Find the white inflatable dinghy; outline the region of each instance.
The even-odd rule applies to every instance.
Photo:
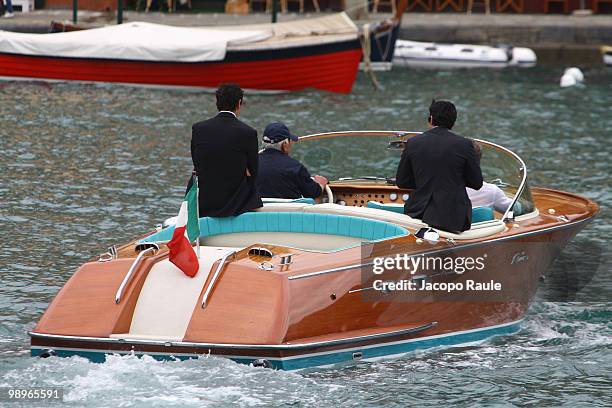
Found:
[[[461,44],[443,44],[402,40],[397,40],[394,55],[393,64],[397,66],[407,66],[437,68],[467,68],[484,67],[501,68],[510,66],[531,67],[536,66],[537,58],[532,49],[521,47],[514,47],[506,45],[493,46]]]

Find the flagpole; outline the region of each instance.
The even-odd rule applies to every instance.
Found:
[[[198,223],[198,231],[199,229],[199,185],[197,173],[194,169],[193,174],[195,184],[196,184],[196,211]],[[196,241],[196,254],[199,260],[200,257],[200,235],[199,232]]]

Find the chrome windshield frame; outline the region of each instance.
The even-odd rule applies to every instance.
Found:
[[[404,139],[407,137],[413,137],[423,133],[419,131],[403,131],[395,130],[391,131],[373,130],[362,130],[358,131],[342,131],[319,133],[300,136],[299,140],[304,141],[337,137],[354,137],[365,136],[394,137],[400,139]],[[519,170],[522,172],[522,177],[519,185],[510,205],[506,210],[502,217],[503,222],[512,221],[514,217],[510,215],[514,206],[523,192],[527,184],[527,166],[520,156],[509,149],[498,144],[481,139],[473,138],[476,142],[499,149],[513,157],[521,166]]]
[[[514,196],[513,196],[511,204],[508,207],[502,217],[502,220],[505,222],[513,221],[515,215],[509,216],[519,198],[522,194],[527,184],[527,167],[525,163],[520,156],[515,153],[509,149],[501,145],[484,140],[480,139],[472,139],[479,143],[491,146],[499,149],[509,154],[515,158],[519,162],[521,166],[519,170],[522,172],[522,176],[521,181]]]
[[[392,131],[366,130],[364,131],[341,131],[320,133],[301,136],[299,138],[300,141],[303,140],[320,139],[336,137],[345,137],[368,136],[391,137],[402,138],[406,136],[412,137],[420,134],[423,132],[407,131]]]

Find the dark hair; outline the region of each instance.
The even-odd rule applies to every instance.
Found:
[[[239,102],[243,99],[243,91],[240,86],[234,83],[221,84],[216,91],[216,106],[219,111],[235,111],[237,107]]]
[[[473,148],[474,146],[475,153],[479,161],[482,159],[482,150],[480,145],[474,140],[472,140]]]
[[[440,101],[433,100],[429,108],[429,112],[431,120],[433,126],[437,126],[444,127],[450,130],[453,126],[456,120],[457,116],[456,108],[452,102],[442,100]]]

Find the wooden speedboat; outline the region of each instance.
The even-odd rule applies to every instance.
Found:
[[[355,80],[362,51],[357,28],[346,14],[340,13],[323,17],[285,23],[207,28],[191,27],[176,27],[138,22],[92,29],[46,34],[28,34],[0,31],[0,78],[13,79],[64,81],[106,82],[146,86],[179,88],[215,88],[223,82],[236,82],[246,89],[266,91],[293,91],[311,88],[343,93],[349,93]]]
[[[399,66],[438,68],[475,68],[479,67],[500,68],[515,66],[520,67],[534,67],[538,61],[536,55],[531,49],[523,47],[475,45],[465,44],[444,44],[402,40],[397,40],[392,64]]]
[[[172,235],[173,226],[165,226],[82,265],[63,287],[30,334],[32,356],[84,356],[102,362],[109,353],[151,355],[157,358],[189,358],[205,355],[222,356],[240,362],[285,369],[332,365],[349,361],[393,356],[424,348],[469,343],[517,331],[532,301],[539,279],[562,249],[598,212],[597,204],[579,195],[543,188],[529,188],[526,165],[514,152],[482,140],[484,178],[497,184],[513,202],[503,214],[486,208],[474,209],[472,229],[459,234],[430,229],[421,222],[396,211],[411,192],[397,188],[387,180],[374,177],[337,180],[319,202],[268,200],[262,209],[233,218],[200,218],[200,270],[194,278],[187,277],[169,261],[166,243]],[[453,260],[484,257],[484,268],[467,270],[459,265],[408,270],[394,265],[381,276],[374,268],[380,260],[404,255],[411,259],[444,257]],[[415,133],[362,131],[319,134],[302,137],[303,141],[335,137],[334,143],[354,137],[375,137],[382,147],[401,148],[404,140]],[[380,279],[393,283],[417,283],[432,289],[415,291],[380,289]],[[470,289],[470,284],[480,287],[480,291]]]

